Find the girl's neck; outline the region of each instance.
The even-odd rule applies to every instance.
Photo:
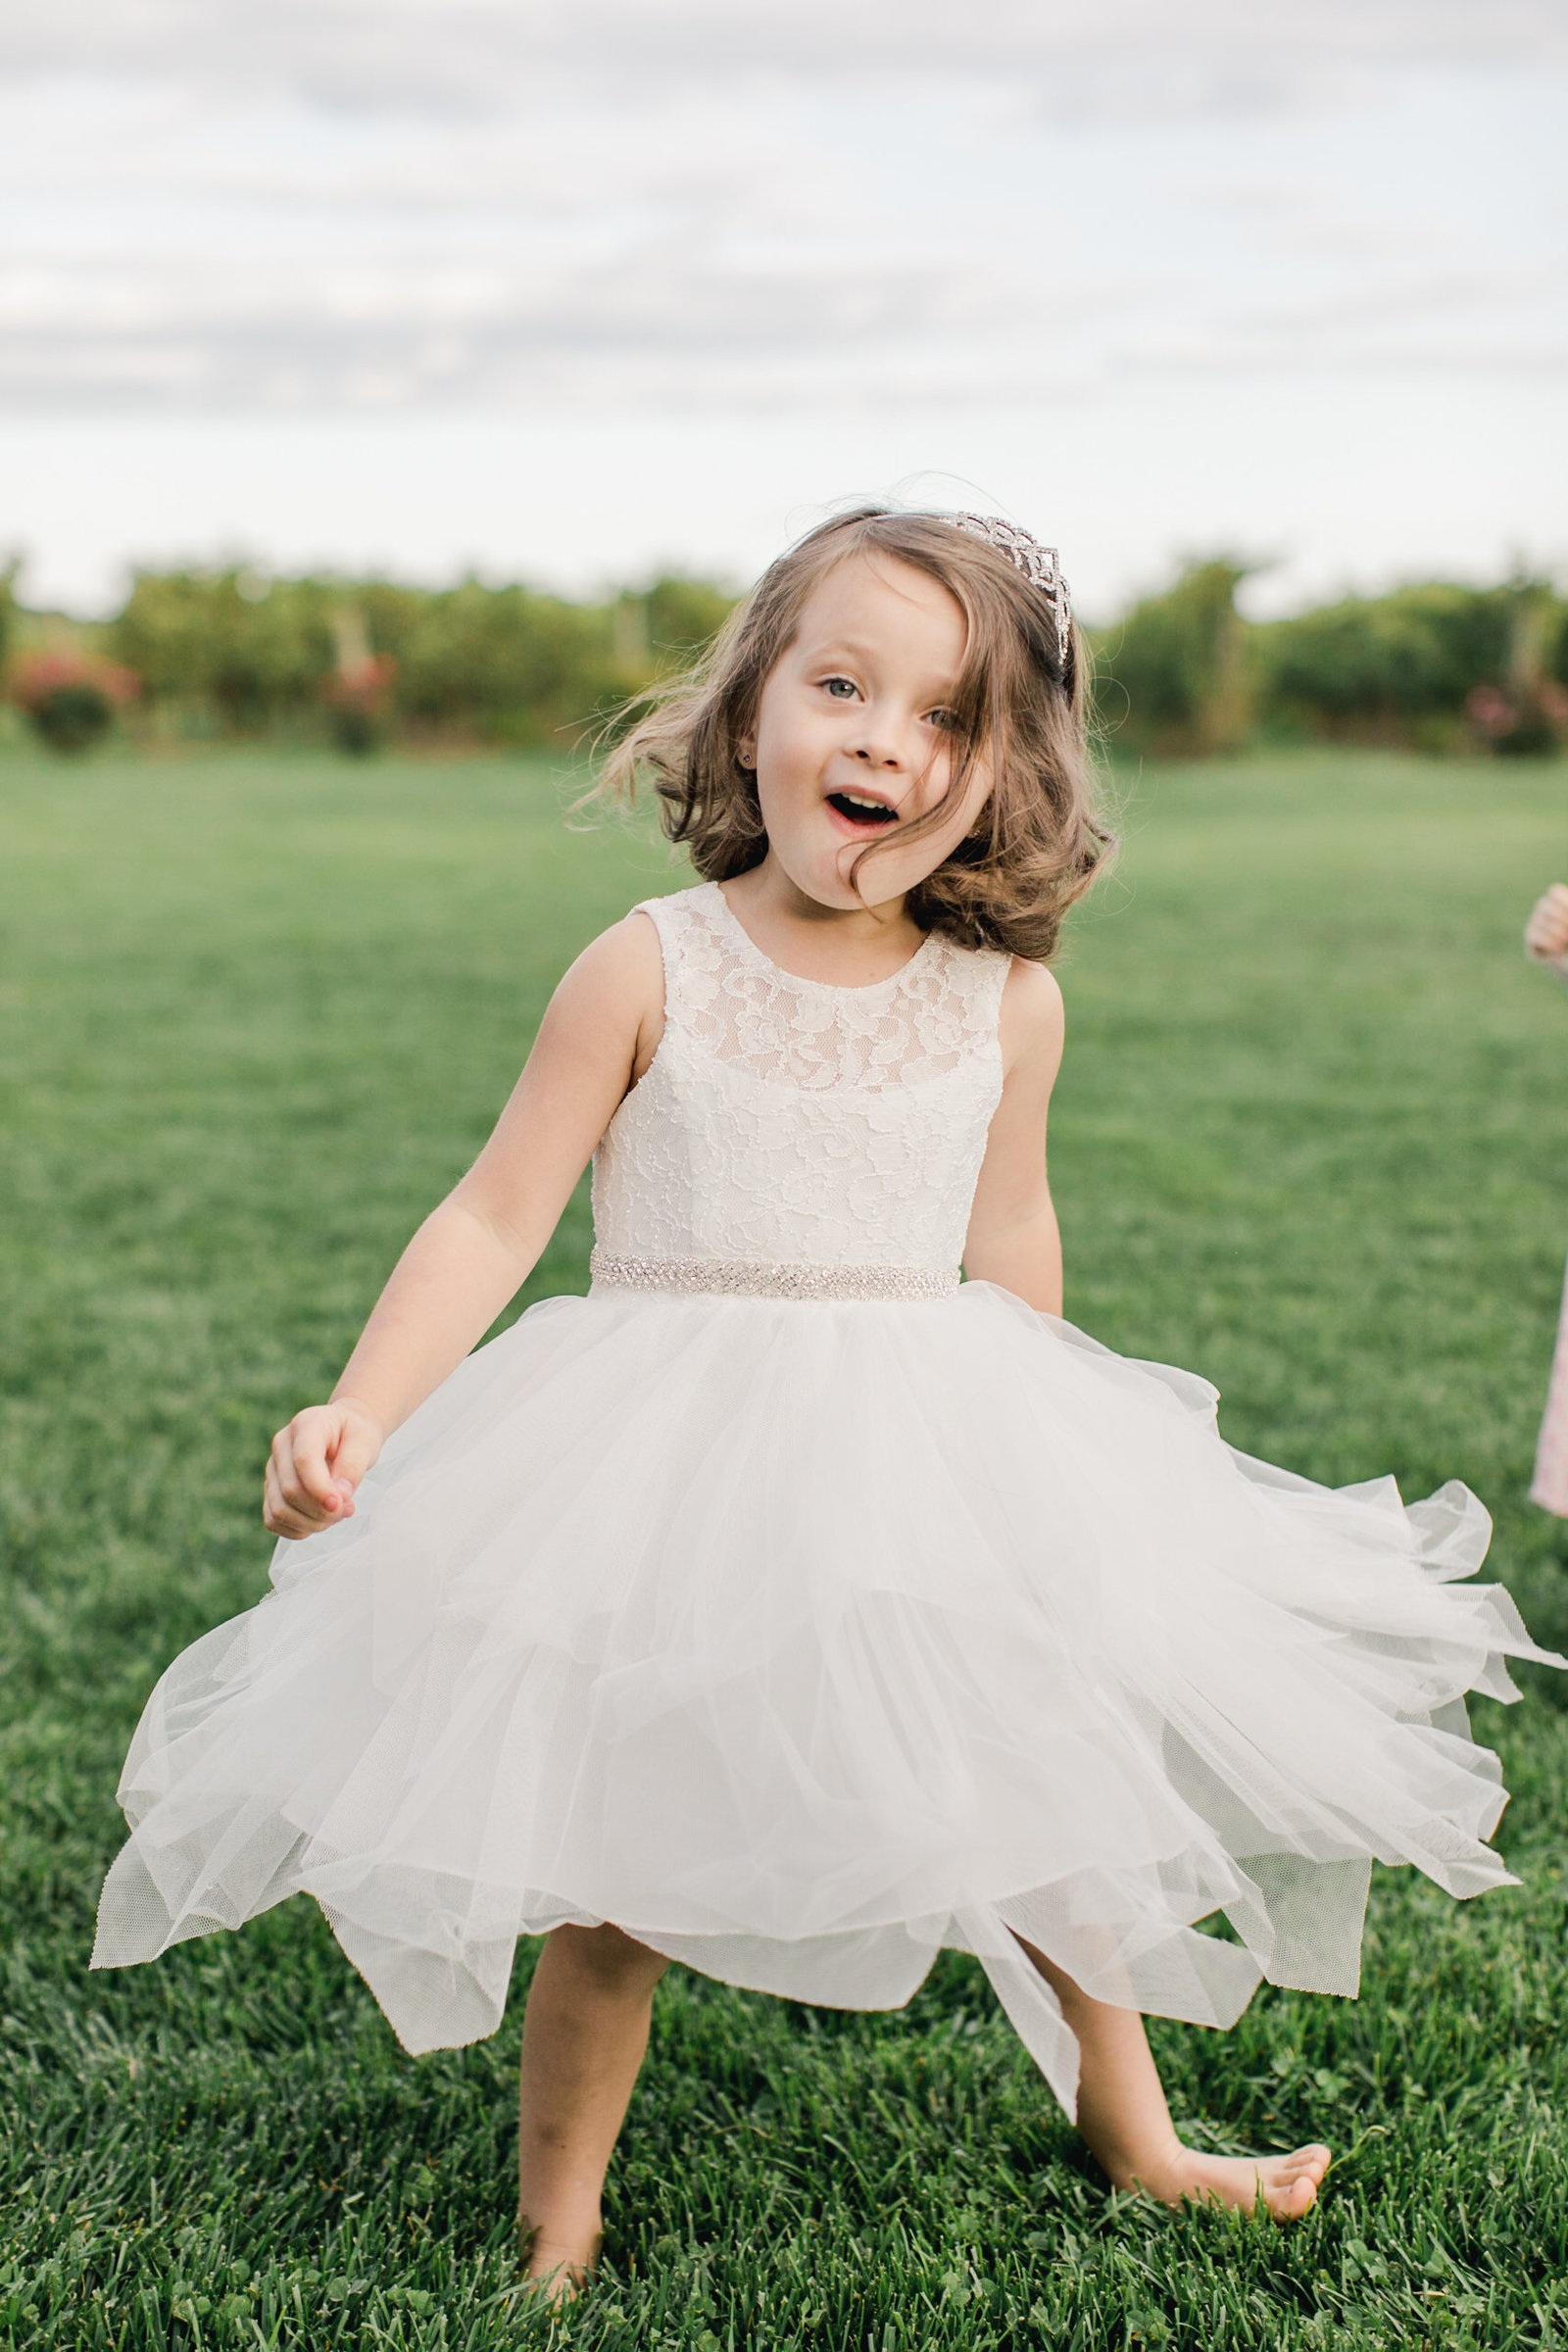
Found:
[[[896,974],[918,950],[925,936],[907,913],[904,898],[865,907],[839,908],[825,906],[802,893],[770,854],[761,864],[721,885],[727,906],[755,944],[772,962],[799,977],[846,987],[873,985]]]

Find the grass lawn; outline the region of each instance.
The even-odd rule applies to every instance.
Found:
[[[258,1473],[272,1427],[330,1382],[400,1243],[483,1138],[563,963],[626,904],[684,878],[632,832],[566,833],[552,778],[522,761],[338,763],[255,754],[156,763],[0,761],[0,1067],[7,1208],[0,1240],[0,1823],[4,1895],[0,2046],[0,2346],[491,2346],[548,2340],[543,2316],[507,2317],[519,1985],[491,2043],[412,2062],[304,1900],[130,1973],[86,1974],[98,1881],[122,1835],[112,1790],[137,1711],[172,1652],[265,1590]],[[1460,1475],[1497,1515],[1496,1562],[1543,1640],[1568,1643],[1563,1532],[1524,1500],[1568,1226],[1568,1003],[1517,951],[1528,902],[1568,864],[1568,770],[1307,755],[1148,773],[1128,801],[1124,864],[1077,923],[1063,971],[1071,1031],[1053,1148],[1074,1318],[1123,1351],[1174,1359],[1217,1380],[1232,1442],[1335,1483],[1396,1470],[1409,1495]],[[906,2012],[874,2018],[797,2009],[671,1972],[612,2188],[605,2281],[559,2332],[575,2346],[909,2348],[1568,2346],[1568,2059],[1564,2039],[1568,1694],[1539,1675],[1522,1709],[1477,1708],[1516,1793],[1502,1842],[1527,1884],[1462,1909],[1407,1874],[1377,1874],[1360,2004],[1263,1991],[1233,2034],[1154,2028],[1177,2117],[1208,2144],[1258,2147],[1322,2135],[1342,2152],[1317,2214],[1294,2233],[1108,2197],[968,1961],[950,1955]],[[526,1293],[584,1287],[588,1224],[579,1199]]]

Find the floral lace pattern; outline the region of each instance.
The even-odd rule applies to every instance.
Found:
[[[1003,1079],[997,1025],[1009,957],[968,951],[934,933],[897,975],[869,988],[839,988],[786,974],[761,956],[711,883],[644,905],[660,935],[665,973],[665,1031],[654,1062],[617,1111],[595,1157],[594,1215],[599,1248],[613,1257],[745,1261],[751,1264],[923,1267],[951,1272],[960,1258],[972,1199]]]
[[[703,1049],[757,1077],[810,1090],[885,1091],[950,1074],[967,1057],[994,1047],[997,1007],[990,990],[974,985],[974,957],[938,934],[928,935],[916,955],[890,980],[864,988],[843,988],[803,979],[774,966],[752,942],[715,884],[644,906],[665,939],[669,921],[654,910],[677,907],[680,1024]],[[982,964],[1007,968],[1005,957],[981,957]]]

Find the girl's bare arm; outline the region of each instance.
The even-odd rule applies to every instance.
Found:
[[[388,1435],[439,1385],[475,1345],[532,1269],[615,1108],[652,1059],[662,1025],[662,977],[658,938],[647,916],[632,915],[597,940],[573,964],[553,996],[524,1069],[488,1142],[468,1172],[419,1228],[394,1268],[327,1405],[305,1408],[274,1439],[267,1473],[264,1518],[273,1534],[299,1539],[353,1513],[353,1493]]]
[[[1004,1075],[1003,1097],[993,1119],[965,1243],[964,1265],[970,1279],[992,1281],[1046,1312],[1061,1314],[1062,1273],[1059,1233],[1047,1180],[1046,1140],[1049,1104],[1063,1048],[1064,1018],[1059,987],[1046,968],[1016,958],[1004,991],[1000,1030]]]

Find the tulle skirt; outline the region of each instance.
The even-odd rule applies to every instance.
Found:
[[[1505,1802],[1495,1757],[1470,1740],[1462,1694],[1515,1695],[1503,1659],[1540,1656],[1501,1588],[1466,1584],[1490,1541],[1486,1511],[1459,1484],[1406,1508],[1391,1478],[1333,1492],[1235,1453],[1216,1434],[1214,1391],[1191,1374],[1123,1359],[989,1284],[916,1303],[799,1302],[604,1291],[547,1301],[465,1363],[390,1442],[349,1523],[276,1552],[271,1594],[178,1656],[149,1700],[119,1791],[132,1831],[104,1886],[94,1966],[130,1964],[309,1891],[410,2051],[478,2039],[501,2019],[517,1936],[607,1920],[662,1953],[734,1984],[853,2009],[903,2004],[945,1945],[973,1951],[1069,2113],[1077,2047],[1022,1938],[1102,2000],[1210,2025],[1234,2022],[1258,1982],[1354,1994],[1370,1860],[1413,1864],[1457,1897],[1511,1882],[1487,1841]]]

